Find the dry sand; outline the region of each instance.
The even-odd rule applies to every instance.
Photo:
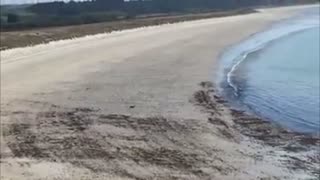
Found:
[[[247,132],[261,132],[256,126],[254,131],[250,130],[251,125],[244,125],[249,119],[251,124],[257,124],[256,119],[245,115],[241,112],[231,111],[222,99],[217,96],[214,86],[211,82],[214,78],[218,56],[225,48],[265,28],[274,22],[292,16],[304,6],[262,9],[261,13],[164,25],[85,37],[79,39],[60,41],[31,47],[1,51],[1,179],[187,179],[305,179],[317,177],[319,156],[314,154],[317,149],[315,140],[300,135],[296,141],[297,136],[281,129],[264,129],[263,133],[277,130],[276,136],[267,136],[272,140],[285,136],[287,140],[280,140],[276,143],[260,138],[255,138]],[[304,145],[308,150],[292,145],[309,140]]]

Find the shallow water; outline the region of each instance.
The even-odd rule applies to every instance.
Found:
[[[292,130],[311,133],[319,133],[320,122],[320,93],[319,78],[320,74],[319,53],[320,46],[319,39],[319,9],[310,9],[299,16],[281,23],[275,25],[266,31],[255,35],[249,39],[236,46],[229,49],[222,57],[224,60],[224,69],[222,80],[222,86],[225,93],[238,107],[254,113],[264,118],[269,119]]]
[[[315,28],[290,35],[269,45],[265,48],[255,53],[249,54],[245,62],[234,72],[234,77],[233,81],[237,84],[239,100],[251,109],[260,115],[264,116],[285,125],[291,129],[307,132],[317,131],[319,127],[319,106],[320,102],[319,97],[319,44],[319,28]]]

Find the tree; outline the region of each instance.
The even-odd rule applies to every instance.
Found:
[[[17,23],[19,20],[19,16],[17,14],[9,13],[7,16],[7,22],[10,23]]]
[[[123,1],[125,0],[97,0],[92,2],[96,5],[97,9],[106,10],[119,10],[123,8],[125,2]]]

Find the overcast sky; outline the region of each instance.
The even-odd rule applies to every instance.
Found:
[[[43,2],[54,1],[58,1],[56,0],[0,0],[1,5],[6,4],[19,4],[30,3]],[[65,0],[63,1],[67,1],[69,0]],[[63,0],[59,0],[61,1]]]

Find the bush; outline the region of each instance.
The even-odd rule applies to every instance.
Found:
[[[7,22],[10,23],[15,23],[19,22],[19,16],[17,14],[9,13],[7,16]]]

